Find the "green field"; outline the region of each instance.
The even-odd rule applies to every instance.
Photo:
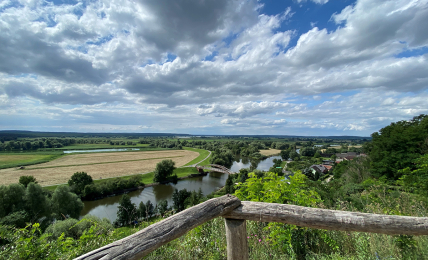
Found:
[[[190,162],[184,165],[185,166],[191,165],[199,162],[204,159],[209,155],[209,151],[202,149],[198,149],[194,148],[184,147],[183,149],[187,150],[192,151],[198,152],[200,155],[196,158]],[[209,158],[206,159],[208,160],[204,160],[200,165],[205,165],[210,163],[205,163],[209,161]]]
[[[64,154],[61,152],[48,152],[50,153],[42,152],[28,152],[24,153],[0,153],[0,169],[10,168],[15,167],[24,166],[43,163],[50,161],[59,157]]]

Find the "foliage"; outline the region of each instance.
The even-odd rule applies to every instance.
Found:
[[[187,205],[185,203],[187,198],[190,197],[191,193],[185,189],[179,191],[176,189],[175,189],[172,196],[173,204],[173,208],[178,212],[179,212],[185,209]]]
[[[226,181],[225,186],[225,192],[228,194],[233,194],[234,192],[234,186],[233,179],[231,175],[229,175]]]
[[[25,192],[24,198],[25,202],[25,207],[26,211],[31,218],[31,222],[34,223],[40,218],[44,216],[49,216],[51,208],[49,199],[45,195],[41,186],[32,182],[30,182]]]
[[[268,172],[261,178],[257,177],[254,173],[250,173],[246,182],[238,185],[239,189],[235,193],[239,199],[252,201],[263,202],[287,204],[292,204],[304,206],[314,206],[321,201],[319,194],[308,187],[306,180],[306,176],[297,171],[289,180],[274,173]],[[269,223],[267,229],[270,229],[270,241],[273,245],[290,254],[302,251],[301,244],[295,242],[299,240],[298,236],[307,236],[312,233],[304,229],[298,228],[293,225],[288,225],[277,223]]]
[[[156,182],[160,182],[165,181],[168,177],[172,175],[175,168],[175,162],[170,159],[166,160],[163,160],[157,164],[155,169],[154,172],[154,176],[153,181]]]
[[[300,154],[303,156],[312,157],[314,156],[316,151],[311,147],[305,147],[301,149]]]
[[[147,217],[147,212],[145,203],[142,200],[139,204],[139,208],[138,206],[137,212],[138,218],[142,219],[146,219]]]
[[[414,161],[415,165],[414,170],[408,167],[399,171],[402,176],[397,183],[408,188],[415,190],[426,197],[428,197],[428,153],[419,158]]]
[[[290,150],[281,150],[280,155],[283,160],[288,160],[290,156]]]
[[[13,212],[19,211],[24,209],[25,201],[24,202],[25,187],[21,184],[12,184],[8,186],[0,186],[0,217],[4,217]]]
[[[78,195],[81,195],[83,192],[86,185],[89,185],[93,183],[92,177],[86,173],[84,172],[77,172],[73,174],[71,178],[68,182],[68,185],[72,188],[70,189]]]
[[[78,230],[76,226],[76,225],[79,221],[73,218],[69,218],[64,220],[59,220],[49,226],[45,231],[45,233],[50,234],[51,234],[51,239],[58,239],[62,235],[65,237],[70,237],[76,239],[82,234],[78,235]]]
[[[404,173],[398,170],[408,168],[413,169],[413,161],[422,155],[428,152],[428,115],[420,115],[408,121],[405,120],[393,123],[372,134],[372,141],[364,146],[364,150],[368,151],[369,154],[372,161],[371,165],[371,169],[375,177],[380,177],[384,175],[389,179],[399,179],[402,175]]]
[[[94,225],[100,226],[99,234],[106,234],[114,229],[113,226],[107,218],[101,219],[95,216],[88,215],[83,218],[80,221],[72,218],[57,221],[49,226],[44,233],[46,234],[50,234],[50,239],[55,240],[61,237],[69,238],[78,239],[88,230]]]
[[[162,200],[157,204],[158,208],[158,209],[160,216],[164,216],[165,214],[168,210],[168,201],[166,200]]]
[[[120,198],[117,214],[117,218],[114,223],[115,226],[124,226],[129,224],[138,219],[137,209],[135,204],[131,202],[129,195],[125,194]]]
[[[154,205],[152,204],[150,200],[148,200],[145,205],[146,213],[147,213],[147,217],[149,217],[149,218],[153,216],[155,214],[156,214]]]
[[[243,183],[238,184],[238,189],[235,193],[238,198],[242,200],[276,203],[287,204],[292,204],[304,206],[313,206],[318,202],[320,202],[320,198],[318,194],[307,186],[306,180],[306,176],[297,171],[290,179],[268,172],[262,178],[258,178],[255,173],[250,173],[248,179]]]
[[[36,178],[32,176],[20,176],[19,181],[20,184],[24,185],[24,187],[27,187],[28,184],[32,182],[35,183],[39,183],[36,180]]]
[[[226,149],[219,150],[221,149],[215,149],[215,151],[213,151],[211,156],[210,159],[210,163],[212,164],[216,164],[224,166],[228,168],[230,168],[233,163],[233,159],[234,157],[231,151]]]
[[[119,178],[114,178],[101,182],[96,182],[92,184],[86,185],[83,191],[82,199],[91,200],[103,197],[121,192],[125,190],[137,187],[144,184],[141,183],[141,175],[134,175],[127,179],[118,177]]]
[[[68,217],[74,218],[78,218],[80,213],[83,208],[83,203],[77,195],[69,191],[69,188],[66,186],[58,186],[52,195],[52,212],[53,216],[57,219],[62,219]]]
[[[293,151],[291,151],[289,157],[290,155],[290,157],[293,161],[297,161],[300,160],[300,156],[297,152]]]

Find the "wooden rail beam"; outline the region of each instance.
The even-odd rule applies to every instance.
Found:
[[[225,218],[259,221],[264,222],[277,222],[318,229],[365,232],[378,233],[393,235],[401,234],[408,235],[428,235],[428,217],[414,217],[390,215],[371,214],[365,213],[342,211],[305,207],[293,205],[270,203],[241,201],[241,205],[228,214],[224,215]]]
[[[185,210],[150,226],[132,235],[90,252],[77,258],[78,260],[107,259],[138,259],[148,254],[163,245],[183,235],[192,229],[210,220],[228,213],[241,204],[240,199],[230,195],[226,195],[221,197],[212,199]]]

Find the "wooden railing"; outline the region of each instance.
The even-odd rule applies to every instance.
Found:
[[[282,204],[241,201],[237,197],[227,195],[213,199],[192,207],[154,224],[132,235],[90,252],[77,258],[78,260],[101,259],[140,259],[161,246],[183,235],[192,229],[204,223],[217,217],[225,218],[227,249],[227,260],[248,260],[248,250],[246,228],[246,220],[266,222],[278,222],[319,229],[366,232],[394,235],[402,234],[409,235],[428,235],[428,217],[414,217],[372,214],[321,209]]]

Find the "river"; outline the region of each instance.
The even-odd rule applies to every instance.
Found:
[[[131,201],[138,206],[142,200],[145,204],[149,199],[154,205],[163,200],[167,200],[169,206],[172,206],[172,195],[175,189],[181,190],[185,188],[190,191],[197,191],[200,187],[204,195],[208,195],[224,185],[229,175],[216,172],[212,172],[204,176],[196,177],[182,180],[175,184],[167,184],[150,187],[128,193],[131,198]],[[120,199],[122,195],[109,197],[100,200],[84,202],[84,207],[81,213],[81,217],[87,214],[95,215],[101,218],[108,218],[112,222],[117,218],[117,214],[116,214]],[[280,159],[280,156],[273,156],[259,162],[253,162],[253,167],[257,166],[257,169],[266,171],[273,166],[273,159]],[[231,168],[231,170],[236,172],[243,168],[250,168],[251,164],[250,159],[237,157]]]

